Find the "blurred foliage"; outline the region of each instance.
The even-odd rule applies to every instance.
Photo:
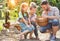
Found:
[[[14,19],[18,17],[18,11],[16,10],[12,10],[8,13],[10,14],[10,19]]]
[[[56,5],[60,11],[60,2],[58,3],[56,3]]]
[[[4,0],[0,0],[0,3],[4,2],[2,1]]]
[[[60,9],[60,0],[48,0],[48,1],[50,5],[58,7],[59,11]]]

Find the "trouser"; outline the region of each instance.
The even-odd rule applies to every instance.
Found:
[[[47,29],[52,29],[52,26],[58,26],[59,24],[59,20],[55,19],[51,20],[50,19],[48,25],[44,26],[40,26],[40,32],[42,33],[46,32]]]
[[[30,25],[30,27],[27,27],[25,23],[21,22],[20,21],[21,31],[22,32],[23,32],[27,30],[29,30],[29,32],[35,31],[33,30],[35,29],[33,25]],[[28,33],[25,34],[25,38],[26,40],[27,36]]]
[[[36,25],[36,23],[35,22],[31,22],[31,23],[34,27],[35,28],[34,33],[37,38],[38,35],[38,31]]]

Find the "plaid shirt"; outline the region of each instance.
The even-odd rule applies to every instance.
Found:
[[[50,6],[50,11],[48,12],[48,16],[55,16],[59,18],[60,16],[59,15],[59,11],[57,7],[54,7]],[[42,14],[42,16],[46,16],[45,12],[44,14],[45,11],[43,11]]]

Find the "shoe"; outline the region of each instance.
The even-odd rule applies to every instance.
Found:
[[[55,36],[52,34],[51,33],[50,40],[51,41],[56,41],[56,36]]]

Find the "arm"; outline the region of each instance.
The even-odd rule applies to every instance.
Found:
[[[20,12],[19,14],[19,18],[22,20],[18,20],[23,22],[27,25],[28,25],[27,22],[24,18],[22,14]]]
[[[29,19],[28,17],[29,24],[31,24],[30,17],[31,17],[29,13]]]
[[[28,23],[23,17],[22,20],[27,26],[28,24]]]
[[[60,19],[56,16],[47,16],[47,18],[52,19]]]
[[[44,12],[42,15],[47,18],[52,19],[59,19],[60,15],[59,17],[59,12],[58,8],[54,7],[54,11],[53,16],[44,15]]]
[[[48,18],[53,19],[59,19],[60,15],[59,17],[59,12],[58,8],[54,7],[54,12],[53,16],[48,16]]]

